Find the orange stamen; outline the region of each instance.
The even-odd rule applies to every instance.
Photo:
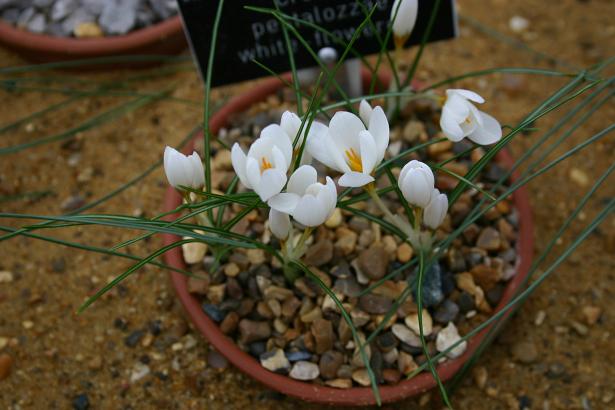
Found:
[[[352,171],[361,172],[363,172],[362,165],[361,157],[359,156],[353,148],[349,149],[351,150],[345,150],[345,153],[348,159],[348,163]]]
[[[261,163],[261,175],[265,170],[273,168],[272,164],[269,162],[267,158],[263,157],[262,156]]]

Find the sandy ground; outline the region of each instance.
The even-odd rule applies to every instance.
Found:
[[[317,408],[270,392],[231,367],[217,370],[208,364],[208,344],[188,327],[163,270],[148,266],[81,315],[73,313],[85,297],[130,265],[130,261],[20,237],[0,244],[0,270],[12,272],[0,282],[0,358],[13,361],[9,376],[0,382],[0,409],[64,409],[83,404],[85,396],[94,409],[189,408],[223,408],[302,409]],[[615,219],[612,215],[535,293],[479,362],[479,373],[488,375],[485,384],[470,375],[457,391],[452,401],[458,409],[615,409],[613,328],[615,307]],[[3,156],[0,162],[0,194],[3,198],[30,192],[47,191],[43,198],[0,201],[1,212],[59,214],[66,199],[77,196],[91,202],[135,177],[160,158],[165,144],[177,144],[201,119],[201,87],[195,71],[188,70],[128,85],[144,94],[172,87],[173,97],[195,101],[192,105],[168,100],[154,102],[113,121],[78,134],[70,143],[51,143]],[[615,25],[611,0],[564,0],[559,2],[476,0],[462,2],[461,13],[473,20],[462,19],[460,39],[429,46],[418,74],[426,83],[484,68],[511,66],[537,66],[567,71],[588,67],[609,56],[615,45]],[[529,185],[535,218],[536,255],[540,253],[585,192],[614,160],[615,139],[610,134]],[[513,124],[563,84],[565,80],[533,76],[494,75],[460,82],[456,86],[475,89],[487,99],[486,109],[506,124]],[[2,135],[2,148],[69,130],[104,110],[129,101],[130,97],[88,97]],[[157,215],[166,184],[161,168],[147,178],[95,209],[95,212]],[[64,94],[48,92],[11,92],[1,89],[0,127],[67,98]],[[94,227],[82,227],[38,233],[105,248],[135,235],[131,232]],[[612,176],[556,247],[550,261],[560,253],[615,193]],[[614,122],[615,106],[610,101],[549,158],[553,158]],[[565,109],[536,123],[540,132],[517,138],[511,146],[518,156],[562,115]],[[95,84],[146,72],[109,72],[93,74],[57,73]],[[389,408],[441,409],[436,391]],[[537,53],[500,40],[476,27],[475,20],[533,48]],[[159,238],[129,248],[130,253],[143,256],[158,248]],[[529,20],[529,27],[519,34],[511,31],[508,20],[517,14]],[[0,50],[0,67],[23,65],[23,61],[8,51]],[[156,333],[159,326],[161,334],[141,338],[133,348],[127,338],[140,330]],[[242,86],[215,91],[216,101],[242,90]],[[130,381],[146,364],[152,372],[138,381]],[[16,227],[29,221],[3,219],[0,225]]]

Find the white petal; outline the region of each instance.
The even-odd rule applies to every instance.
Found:
[[[275,168],[271,168],[264,171],[260,179],[260,184],[256,186],[254,190],[260,196],[261,200],[265,202],[275,195],[280,193],[287,181],[286,174]]]
[[[379,158],[378,163],[384,158],[384,154],[389,144],[390,130],[388,120],[384,112],[380,106],[374,107],[374,109],[370,118],[368,131],[371,133],[375,140],[378,152],[377,158]]]
[[[311,195],[306,195],[301,199],[292,216],[298,222],[306,226],[314,227],[320,225],[325,222],[327,214],[327,210],[323,208],[317,199]]]
[[[204,167],[202,162],[199,156],[195,150],[187,159],[191,162],[192,168],[192,183],[191,187],[197,189],[203,187],[205,183]]]
[[[345,158],[345,154],[335,142],[329,133],[328,136],[323,139],[324,143],[324,148],[327,152],[327,154],[331,160],[334,165],[332,168],[337,170],[341,172],[351,172],[350,168],[347,163]],[[356,152],[360,152],[358,135],[356,136],[357,142],[355,150]]]
[[[312,135],[311,132],[308,140],[306,149],[311,156],[320,162],[328,167],[333,169],[337,169],[337,166],[329,154],[326,148],[326,144],[325,139],[329,138],[326,132],[323,134],[319,133]]]
[[[254,158],[248,157],[246,161],[246,175],[247,181],[249,185],[246,185],[246,187],[249,187],[254,190],[260,185],[261,180],[261,176],[260,167],[258,161]]]
[[[470,113],[470,107],[472,104],[467,100],[461,96],[455,93],[453,93],[448,96],[446,101],[443,107],[443,112],[448,110],[448,115],[452,117],[457,123],[461,123],[467,118]]]
[[[352,148],[358,152],[359,148],[359,144],[358,133],[366,129],[359,117],[349,112],[341,111],[335,113],[329,124],[329,134],[335,143],[340,149],[344,150]]]
[[[436,229],[440,226],[444,219],[446,215],[448,208],[448,200],[445,194],[440,194],[439,190],[435,189],[432,192],[429,204],[425,207],[423,219],[423,223],[428,227],[432,229]]]
[[[282,127],[276,124],[272,124],[265,127],[261,132],[259,139],[269,140],[282,151],[286,159],[287,164],[291,164],[293,148],[292,144],[286,133],[282,128]]]
[[[416,160],[411,160],[403,167],[400,173],[399,179],[400,183],[404,180],[409,170],[414,169],[423,169],[428,180],[428,184],[433,185],[435,184],[435,178],[431,169],[428,165],[420,161]]]
[[[440,122],[440,126],[443,132],[448,139],[454,142],[458,142],[464,138],[464,133],[458,122],[457,122],[452,114],[447,110],[445,105],[442,111]]]
[[[371,174],[374,169],[375,168],[378,154],[376,144],[373,137],[370,132],[366,131],[362,131],[359,135],[360,143],[360,153],[362,164],[362,169],[363,173],[367,174]]]
[[[328,130],[328,127],[324,124],[318,121],[313,121],[309,129],[308,134],[308,139],[312,137],[313,136],[326,134]]]
[[[273,163],[274,167],[284,173],[286,173],[290,164],[288,163],[287,162],[285,156],[277,146],[274,146],[272,149]]]
[[[231,152],[231,161],[234,170],[242,184],[247,188],[252,188],[246,176],[246,155],[241,148],[238,143],[234,143]]]
[[[409,203],[423,208],[428,205],[431,197],[431,193],[434,187],[429,178],[429,174],[422,168],[413,168],[408,171],[399,187],[404,197]]]
[[[175,162],[175,154],[176,150],[172,147],[166,146],[165,149],[163,158],[164,168],[166,176],[170,185],[177,188],[178,186],[178,169]]]
[[[480,104],[484,103],[485,99],[478,94],[472,91],[464,89],[450,89],[446,92],[456,93],[469,100]]]
[[[298,168],[291,176],[287,187],[287,191],[296,194],[300,196],[304,195],[308,186],[317,182],[317,172],[315,168],[309,165],[305,165]]]
[[[287,238],[291,229],[291,225],[290,218],[288,214],[271,209],[269,215],[269,227],[272,232],[278,239],[283,240]]]
[[[268,201],[269,206],[274,209],[280,212],[284,212],[290,214],[292,214],[298,204],[301,197],[299,195],[292,193],[285,192],[272,196]]]
[[[295,139],[301,126],[301,120],[298,115],[294,113],[289,111],[285,111],[282,115],[280,123],[281,128],[285,131],[288,136],[291,143],[294,142]],[[301,143],[301,139],[299,139],[297,143]]]
[[[329,218],[335,209],[337,204],[337,192],[335,184],[331,178],[327,176],[326,179],[326,185],[322,187],[320,191],[317,196],[317,200],[318,200],[325,211],[326,214],[325,221]]]
[[[370,118],[372,113],[372,108],[370,104],[364,99],[360,101],[359,113],[360,117],[363,122],[366,126],[369,125]]]
[[[360,187],[374,181],[373,177],[364,173],[351,171],[343,174],[338,181],[338,185],[345,187]]]
[[[483,127],[477,127],[473,133],[468,136],[471,140],[478,144],[483,145],[487,145],[495,143],[501,139],[502,135],[502,130],[500,125],[498,121],[493,117],[481,111],[479,114],[482,117]]]

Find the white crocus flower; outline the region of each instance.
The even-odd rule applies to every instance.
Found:
[[[453,142],[457,142],[466,137],[478,144],[483,145],[493,144],[501,139],[502,135],[501,127],[498,121],[491,116],[477,109],[472,102],[483,104],[484,100],[481,96],[474,92],[462,89],[450,89],[446,91],[446,99],[442,109],[440,125],[446,137]]]
[[[428,227],[435,230],[441,225],[445,218],[447,213],[448,207],[448,200],[446,194],[441,194],[437,188],[432,190],[430,201],[426,208],[425,206],[423,217],[423,223]]]
[[[311,155],[326,166],[343,173],[338,182],[340,186],[351,187],[360,187],[374,181],[372,174],[378,164],[382,161],[389,142],[389,125],[386,116],[381,107],[375,107],[370,116],[367,130],[360,118],[349,112],[338,111],[331,120],[327,132],[316,133],[308,139],[308,149]]]
[[[416,23],[418,11],[418,0],[395,0],[391,12],[391,21],[393,21],[393,26],[392,28],[394,35],[395,44],[397,48],[402,48],[409,37]]]
[[[281,240],[285,240],[288,236],[290,232],[291,228],[290,216],[286,213],[280,212],[272,208],[271,207],[269,215],[269,226],[271,231],[277,238]]]
[[[419,207],[424,208],[429,204],[435,181],[433,173],[428,165],[416,160],[412,160],[403,167],[398,179],[398,185],[404,197],[408,203]]]
[[[334,181],[329,177],[326,177],[326,184],[317,182],[317,171],[311,165],[303,165],[296,170],[290,177],[287,188],[287,192],[281,193],[271,198],[268,203],[273,210],[291,215],[295,220],[305,226],[312,227],[318,226],[324,223],[331,215],[336,208],[337,198],[337,192]]]
[[[164,168],[169,184],[178,189],[182,186],[198,189],[204,186],[204,170],[202,162],[198,154],[195,152],[188,156],[183,154],[171,147],[167,146],[164,152]]]
[[[247,156],[237,143],[233,145],[231,154],[232,165],[240,180],[244,186],[255,191],[264,202],[281,191],[287,180],[286,174],[292,160],[292,146],[286,133],[278,124],[272,124],[263,129],[259,138],[254,141],[250,147]]]
[[[285,131],[288,136],[291,143],[292,144],[297,136],[301,127],[302,121],[298,115],[290,111],[285,111],[282,115],[280,123],[281,128]],[[313,121],[308,132],[306,134],[306,131],[308,124],[305,124],[302,133],[298,139],[294,149],[294,156],[298,155],[300,148],[303,144],[307,134],[308,140],[314,134],[326,132],[327,126],[317,121]],[[312,161],[312,157],[307,150],[307,148],[305,148],[302,154],[301,165],[310,164]]]

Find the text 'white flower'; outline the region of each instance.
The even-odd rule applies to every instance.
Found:
[[[286,132],[276,123],[263,128],[259,138],[251,144],[247,156],[237,143],[232,146],[231,157],[233,168],[244,186],[255,191],[264,202],[281,191],[287,180],[286,174],[292,160],[292,145]]]
[[[373,109],[369,115],[369,120],[367,129],[359,117],[349,112],[340,111],[336,113],[330,121],[328,131],[316,133],[308,139],[308,150],[313,157],[330,168],[344,173],[338,182],[340,186],[351,187],[360,187],[374,181],[372,174],[378,164],[382,161],[389,142],[389,125],[384,111],[378,106]]]
[[[170,185],[178,189],[182,186],[198,189],[204,185],[204,168],[200,158],[196,152],[188,156],[183,154],[171,147],[167,146],[164,152],[164,170]]]
[[[305,165],[298,168],[291,176],[289,180],[286,192],[281,193],[271,198],[268,203],[274,210],[291,215],[296,221],[306,226],[313,227],[323,224],[331,215],[335,209],[337,202],[337,192],[334,181],[329,177],[326,177],[326,184],[317,182],[317,171],[311,166]]]
[[[501,139],[502,135],[501,127],[498,121],[491,116],[477,109],[472,102],[479,103],[483,103],[484,99],[476,93],[468,90],[460,89],[451,89],[446,91],[446,100],[443,106],[440,122],[440,125],[446,137],[453,142],[457,142],[466,137],[478,144],[483,145],[493,144]]]
[[[398,178],[398,185],[404,197],[410,204],[424,208],[429,204],[434,186],[435,180],[432,170],[425,164],[416,160],[412,160],[403,167]]]

